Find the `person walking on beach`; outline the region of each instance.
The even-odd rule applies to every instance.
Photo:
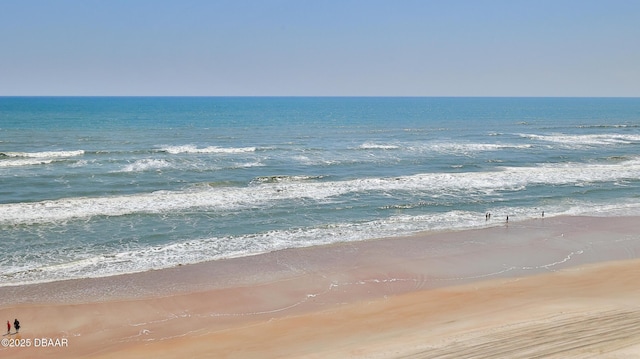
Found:
[[[16,332],[17,334],[20,328],[20,323],[16,318],[14,321],[14,328]]]
[[[8,319],[7,322],[7,334],[8,334],[10,333],[11,325]]]

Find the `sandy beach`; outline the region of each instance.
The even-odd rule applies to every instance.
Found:
[[[273,252],[259,255],[183,266],[135,274],[0,288],[0,320],[21,320],[21,333],[4,336],[0,355],[15,358],[40,357],[63,358],[85,357],[156,358],[198,357],[242,358],[533,358],[566,357],[631,358],[640,356],[640,288],[636,283],[640,273],[640,219],[635,217],[553,217],[454,232],[429,233],[403,238],[393,238]]]

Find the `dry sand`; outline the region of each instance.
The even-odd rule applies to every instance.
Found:
[[[136,358],[143,357],[166,358],[188,357],[245,358],[563,358],[640,358],[640,287],[636,283],[640,275],[640,219],[631,217],[600,218],[578,217],[556,217],[468,231],[424,234],[418,236],[282,251],[251,257],[191,265],[130,275],[0,288],[0,320],[19,318],[22,324],[21,334],[1,337],[30,347],[0,347],[0,356],[15,358],[48,357]],[[42,347],[42,338],[65,341],[69,344],[61,347]]]

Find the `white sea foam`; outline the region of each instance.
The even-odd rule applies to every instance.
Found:
[[[34,152],[4,152],[0,153],[0,167],[11,167],[32,166],[49,164],[57,160],[84,155],[85,151],[81,150],[75,151],[56,151]]]
[[[15,157],[36,158],[40,159],[57,158],[80,156],[84,155],[85,151],[83,150],[77,150],[73,151],[55,151],[33,152],[6,152],[0,153],[7,157]]]
[[[419,231],[455,228],[469,228],[485,224],[478,213],[455,211],[453,212],[421,216],[402,216],[362,223],[338,223],[319,227],[278,230],[233,237],[211,237],[149,247],[134,248],[107,255],[103,254],[89,255],[81,253],[78,258],[68,260],[63,263],[50,264],[30,262],[28,267],[7,269],[2,273],[3,280],[0,286],[42,281],[52,281],[61,279],[97,277],[171,267],[181,264],[196,263],[204,261],[253,255],[288,248],[306,247],[331,243],[337,241],[346,242],[415,233]]]
[[[163,147],[162,150],[170,154],[180,154],[184,153],[191,154],[209,154],[218,153],[227,154],[240,153],[255,152],[257,147],[233,147],[229,148],[214,146],[210,146],[202,148],[199,148],[193,145],[183,145],[181,146],[171,146]]]
[[[484,213],[465,211],[455,211],[417,215],[398,215],[383,219],[357,223],[337,223],[307,228],[294,228],[286,230],[274,230],[246,235],[202,238],[161,245],[122,249],[118,253],[98,254],[79,253],[77,258],[70,258],[62,263],[48,263],[33,261],[28,262],[28,267],[5,267],[1,276],[0,286],[78,278],[99,277],[172,267],[182,264],[196,263],[205,261],[253,255],[282,249],[306,247],[339,242],[348,242],[407,235],[425,231],[444,231],[454,229],[458,230],[503,225],[503,216],[509,215],[512,222],[535,218],[539,218],[539,211],[525,207],[496,207],[491,209],[495,220],[485,221]],[[615,211],[620,208],[620,204],[598,207],[586,202],[576,200],[568,206],[550,206],[544,209],[555,215],[606,214],[615,215]],[[625,213],[640,213],[640,203],[627,203]]]
[[[430,143],[423,146],[416,147],[412,147],[412,149],[422,151],[432,151],[445,154],[449,153],[456,154],[471,154],[479,152],[492,151],[497,151],[507,149],[527,149],[533,146],[530,144],[512,144],[504,143],[506,144],[483,143],[463,143],[441,142],[437,142],[435,143]]]
[[[337,159],[318,158],[316,157],[312,158],[308,156],[302,155],[298,155],[296,156],[292,156],[292,159],[304,165],[309,166],[327,166],[344,163],[346,161],[341,161]],[[354,159],[349,159],[348,162],[354,162]]]
[[[49,164],[53,162],[53,160],[49,159],[27,158],[20,158],[17,159],[0,160],[0,167],[10,167],[31,166],[38,165]]]
[[[255,178],[251,183],[276,183],[295,182],[319,179],[323,178],[323,176],[314,176],[296,175],[292,176],[288,175],[275,175],[273,176],[263,176]]]
[[[373,149],[388,150],[393,150],[401,148],[397,145],[388,144],[384,144],[370,143],[368,142],[363,144],[358,147],[360,149],[365,149],[369,150]]]
[[[497,151],[507,149],[524,149],[531,148],[532,144],[490,143],[475,143],[453,142],[426,142],[419,144],[412,143],[394,144],[386,144],[366,143],[359,146],[358,149],[363,149],[372,150],[376,149],[385,150],[389,150],[404,149],[410,151],[424,153],[424,152],[453,153],[460,153],[469,154],[477,152],[492,151]]]
[[[152,170],[157,170],[170,167],[172,165],[165,160],[159,159],[142,159],[134,162],[123,167],[122,172],[142,172]]]
[[[237,163],[230,166],[228,167],[231,168],[237,169],[240,168],[246,168],[261,167],[265,166],[262,162],[258,161],[250,161],[252,162]]]
[[[640,135],[624,134],[592,134],[578,135],[556,134],[545,135],[529,134],[520,134],[520,136],[526,138],[534,140],[555,143],[562,145],[569,148],[578,148],[588,146],[624,145],[627,144],[631,144],[640,142]]]
[[[195,208],[202,208],[213,211],[276,205],[283,201],[304,199],[327,201],[345,194],[377,191],[384,193],[395,191],[412,193],[435,198],[450,196],[479,196],[507,191],[518,191],[532,185],[577,185],[598,182],[616,182],[640,179],[640,159],[635,158],[625,161],[603,164],[599,163],[587,164],[579,163],[547,164],[531,167],[504,167],[498,171],[451,173],[427,173],[389,178],[364,178],[341,181],[314,181],[294,180],[292,176],[286,181],[258,181],[259,184],[246,187],[198,187],[182,191],[162,191],[123,196],[66,198],[42,202],[0,204],[0,224],[52,222],[96,216],[117,216],[135,213],[158,213]],[[164,166],[164,163],[151,162],[151,166]]]

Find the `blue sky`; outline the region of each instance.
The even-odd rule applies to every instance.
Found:
[[[516,0],[493,1],[471,0],[414,1],[410,0],[260,0],[174,0],[0,0],[0,96],[30,95],[267,96],[640,96],[640,1]]]

